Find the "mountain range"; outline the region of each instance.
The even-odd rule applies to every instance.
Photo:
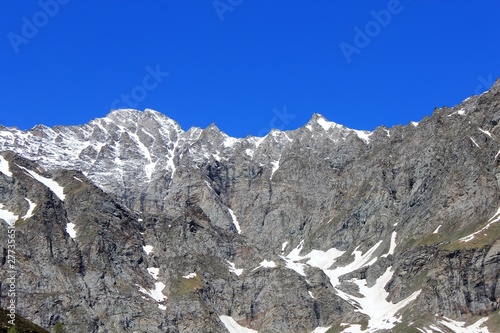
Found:
[[[37,126],[28,131],[0,126],[0,219],[2,256],[0,308],[6,310],[12,298],[8,296],[9,260],[9,230],[15,229],[16,314],[47,330],[62,332],[219,332],[242,333],[423,332],[500,332],[500,106],[500,79],[489,90],[452,107],[435,108],[431,116],[405,126],[379,127],[372,131],[353,130],[314,114],[306,126],[290,131],[273,130],[264,137],[231,138],[216,127],[183,129],[173,120],[157,111],[121,109],[81,126]],[[3,329],[6,333],[9,326],[2,321]]]

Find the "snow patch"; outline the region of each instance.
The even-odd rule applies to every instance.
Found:
[[[342,333],[360,333],[365,332],[365,331],[361,329],[361,325],[357,324],[352,325],[350,324],[345,323],[341,323],[341,327],[346,326],[348,327],[341,332]]]
[[[313,250],[307,254],[303,256],[299,255],[303,247],[304,241],[302,240],[297,247],[292,250],[287,256],[280,256],[286,263],[286,267],[295,271],[302,276],[306,276],[304,269],[306,264],[315,267],[325,270],[332,266],[338,257],[342,256],[345,252],[332,248],[326,251],[317,250]],[[306,263],[298,262],[306,260],[307,258],[308,260]]]
[[[315,298],[312,292],[310,291],[308,291],[309,294],[311,298],[315,299]]]
[[[171,177],[172,179],[176,171],[176,167],[174,162],[175,152],[179,144],[179,140],[176,140],[172,142],[173,144],[173,146],[171,150],[168,150],[168,155],[169,157],[167,161],[167,165],[171,171]]]
[[[293,139],[289,137],[287,133],[286,132],[282,132],[287,140],[290,142],[293,142]]]
[[[419,332],[424,333],[435,333],[431,330],[428,330],[420,328],[416,328]]]
[[[285,262],[286,263],[285,267],[289,269],[293,270],[302,276],[306,276],[305,272],[304,270],[306,265],[303,263],[298,263],[285,256],[281,256],[281,257]]]
[[[492,138],[492,135],[489,131],[481,129],[480,127],[479,129],[480,131],[485,134],[491,138]]]
[[[310,259],[306,262],[311,266],[316,267],[323,270],[327,269],[332,266],[336,259],[343,255],[346,252],[338,250],[334,248],[332,248],[326,251],[313,250],[304,256]]]
[[[263,141],[264,141],[267,136],[267,135],[263,137],[253,137],[249,138],[249,142],[250,141],[255,144],[255,148],[258,148]]]
[[[271,162],[272,168],[271,172],[270,179],[271,180],[274,174],[279,168],[279,164],[280,160],[278,159],[277,161],[273,161]]]
[[[367,144],[370,142],[370,137],[372,134],[372,132],[365,131],[359,130],[350,130],[352,131],[362,140]]]
[[[33,178],[48,187],[61,201],[65,201],[64,188],[61,186],[55,181],[49,178],[47,178],[37,174],[36,172],[29,170],[23,167],[18,165],[18,167],[24,170]]]
[[[283,243],[281,249],[282,254],[284,254],[284,252],[289,242],[287,241]]]
[[[335,125],[335,123],[327,121],[327,120],[322,117],[318,117],[317,119],[317,123],[326,131],[327,131],[333,126],[331,125]]]
[[[12,174],[9,167],[9,162],[3,158],[4,157],[0,155],[0,172],[4,174],[9,177],[12,177]]]
[[[476,146],[479,148],[480,148],[480,147],[475,140],[471,137],[469,137],[470,139],[474,144]]]
[[[331,282],[334,287],[339,286],[340,282],[339,278],[343,275],[357,270],[363,267],[371,265],[377,261],[377,258],[372,258],[373,254],[378,248],[382,243],[382,241],[379,241],[363,255],[361,251],[357,251],[357,248],[353,251],[354,261],[342,267],[338,267],[334,269],[330,270],[324,269],[325,274],[329,277]]]
[[[254,152],[254,150],[250,149],[246,149],[245,152],[246,154],[252,158],[253,158]]]
[[[212,154],[212,156],[216,161],[220,162],[221,158],[220,154],[219,156],[220,152],[218,151],[217,150],[215,154]]]
[[[0,219],[2,219],[10,226],[14,226],[15,222],[18,220],[18,216],[11,212],[7,210],[3,209],[3,204],[0,204]]]
[[[450,117],[456,114],[460,115],[461,116],[465,116],[466,114],[466,112],[464,108],[460,108],[459,110],[452,113],[447,116]]]
[[[160,302],[164,301],[167,297],[163,295],[162,290],[166,287],[164,286],[166,285],[161,282],[156,282],[155,285],[155,289],[147,290],[141,287],[139,287],[139,291],[149,296],[158,302]]]
[[[397,312],[417,298],[421,291],[421,290],[414,292],[408,297],[396,304],[386,301],[386,299],[390,294],[385,290],[385,287],[392,278],[394,272],[391,271],[391,267],[388,267],[385,273],[380,276],[372,287],[368,287],[361,280],[354,279],[350,281],[358,285],[359,291],[365,297],[360,297],[350,296],[351,302],[354,301],[362,307],[358,311],[367,314],[370,318],[367,332],[376,332],[384,329],[389,330],[393,328],[401,319],[397,317]]]
[[[196,277],[198,275],[196,274],[198,273],[194,272],[183,276],[184,279],[191,279]]]
[[[149,268],[147,268],[148,273],[156,280],[158,279],[159,272],[159,268],[151,267]]]
[[[137,144],[139,149],[147,160],[149,162],[144,168],[147,177],[150,182],[152,174],[156,166],[156,163],[152,161],[152,157],[150,152],[148,148],[143,144],[139,137],[136,133],[127,132],[134,140]]]
[[[411,121],[411,125],[414,125],[412,126],[417,127],[419,124],[419,122]]]
[[[232,219],[233,224],[235,227],[239,235],[240,234],[242,233],[241,228],[237,219],[232,209],[228,208],[228,210]]]
[[[438,332],[444,333],[441,329],[434,325],[430,325],[429,328]],[[431,333],[433,333],[432,330]]]
[[[364,297],[358,297],[350,295],[337,288],[340,284],[340,277],[346,274],[357,270],[363,267],[371,265],[379,259],[373,256],[375,252],[383,242],[378,242],[364,254],[356,248],[353,252],[354,257],[354,261],[343,267],[330,268],[333,264],[344,252],[333,248],[325,252],[314,250],[304,256],[299,255],[303,245],[303,240],[299,245],[289,253],[286,257],[281,256],[287,263],[287,267],[296,270],[300,275],[305,275],[303,271],[306,264],[312,266],[320,268],[328,276],[338,295],[358,309],[356,311],[366,314],[370,317],[369,324],[366,332],[374,332],[384,329],[391,330],[401,319],[396,315],[400,310],[418,297],[420,290],[415,292],[405,299],[396,304],[386,301],[389,294],[385,289],[386,284],[391,280],[394,273],[389,266],[385,273],[378,278],[374,286],[368,287],[365,280],[352,279],[350,282],[357,284],[360,292]],[[396,232],[392,232],[391,243],[389,253],[392,254],[396,246]],[[353,325],[347,329],[343,332],[361,332],[361,327],[358,325]],[[305,263],[300,263],[296,261],[304,261],[307,257],[309,260]]]
[[[236,274],[234,275],[240,276],[242,274],[243,270],[244,269],[237,269],[234,263],[230,262],[231,261],[226,261],[229,265],[229,270],[230,272]]]
[[[66,227],[66,231],[69,235],[71,238],[75,239],[76,237],[75,224],[73,223],[67,223]]]
[[[150,245],[145,245],[147,246],[143,246],[143,248],[144,252],[148,255],[153,251],[153,247]]]
[[[84,182],[82,180],[74,176],[73,175],[73,179],[74,179],[80,182]]]
[[[144,167],[146,174],[146,175],[148,178],[148,180],[151,180],[152,174],[154,170],[156,167],[156,162],[152,162],[148,164]]]
[[[228,137],[225,138],[223,142],[224,147],[229,148],[231,147],[239,141],[238,139],[234,138],[228,136]]]
[[[313,331],[310,333],[325,333],[332,327],[330,326],[328,327],[318,327]]]
[[[437,234],[439,231],[439,230],[442,226],[443,225],[439,225],[433,232],[433,234]]]
[[[468,326],[465,326],[465,322],[454,321],[454,320],[444,317],[445,320],[440,322],[443,325],[447,327],[456,333],[489,333],[489,331],[487,327],[479,327],[482,325],[488,320],[488,318],[484,318],[480,319],[476,322],[475,323]]]
[[[268,268],[274,268],[276,267],[276,263],[273,261],[264,260],[258,265],[260,266],[255,269],[258,269],[259,267]]]
[[[387,257],[389,255],[393,255],[394,253],[395,248],[397,244],[396,245],[396,240],[397,232],[395,231],[394,230],[391,236],[391,241],[389,251],[388,253],[381,256],[382,257]]]
[[[36,208],[37,204],[31,201],[30,199],[26,198],[25,199],[28,203],[29,204],[29,208],[26,214],[22,217],[20,217],[24,220],[25,220],[34,216],[33,213],[34,209]]]
[[[246,328],[238,324],[232,317],[224,315],[219,316],[219,318],[222,322],[228,331],[230,333],[258,333],[258,331]]]

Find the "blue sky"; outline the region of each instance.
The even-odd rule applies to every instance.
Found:
[[[273,1],[253,0],[143,0],[99,0],[1,0],[0,5],[0,124],[28,129],[41,122],[49,126],[83,124],[95,118],[104,116],[114,107],[153,108],[178,121],[184,129],[194,126],[205,127],[213,122],[231,136],[262,135],[271,128],[294,129],[304,125],[315,112],[351,128],[371,130],[380,125],[405,124],[431,114],[435,107],[453,106],[470,95],[486,90],[500,75],[500,34],[500,1],[433,1],[401,0],[379,1],[277,0]]]

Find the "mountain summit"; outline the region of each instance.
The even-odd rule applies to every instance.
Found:
[[[453,108],[436,109],[431,116],[404,126],[380,127],[371,132],[350,129],[315,114],[305,126],[293,131],[273,130],[264,137],[231,138],[216,127],[183,129],[173,120],[156,111],[119,110],[80,126],[37,126],[27,132],[0,126],[0,216],[3,254],[1,283],[9,278],[7,236],[13,227],[16,235],[16,308],[19,315],[46,329],[64,329],[69,332],[288,332],[292,333],[363,332],[500,332],[500,144],[500,94],[498,82],[487,92],[469,98]],[[11,299],[2,287],[0,307],[6,309]]]

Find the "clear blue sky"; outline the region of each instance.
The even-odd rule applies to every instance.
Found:
[[[194,126],[205,127],[214,122],[226,133],[239,137],[262,134],[269,128],[294,129],[304,125],[314,112],[352,128],[372,130],[379,125],[405,124],[431,114],[435,107],[452,106],[473,94],[486,90],[500,74],[500,1],[455,1],[393,0],[387,1],[273,0],[170,0],[106,0],[1,0],[0,8],[0,124],[27,129],[37,124],[56,125],[82,124],[107,114],[112,107],[152,108],[162,112],[180,123],[184,129]]]

